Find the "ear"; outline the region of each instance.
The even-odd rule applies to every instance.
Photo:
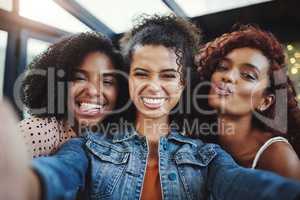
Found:
[[[258,106],[258,110],[262,112],[266,110],[273,104],[275,100],[275,96],[272,94],[267,94],[269,95],[265,95],[265,96],[262,100],[261,104]]]
[[[178,88],[183,91],[187,85],[186,80],[181,81],[181,79],[178,85]]]
[[[186,80],[182,80],[184,81],[180,84],[183,89],[187,86],[187,84]]]

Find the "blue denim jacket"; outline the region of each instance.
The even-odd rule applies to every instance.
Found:
[[[43,189],[43,199],[52,200],[57,199],[75,199],[79,193],[84,194],[86,199],[109,199],[136,200],[140,199],[147,161],[148,149],[145,137],[137,135],[135,131],[131,131],[109,137],[98,134],[89,134],[84,138],[73,139],[66,143],[55,156],[35,159],[32,164],[33,168],[40,177]],[[160,138],[159,145],[159,172],[163,199],[168,200],[185,199],[194,200],[198,199],[235,200],[286,199],[297,199],[300,195],[300,186],[299,182],[288,180],[271,173],[239,167],[228,154],[223,151],[217,144],[205,144],[201,141],[184,136],[173,130],[167,137]]]

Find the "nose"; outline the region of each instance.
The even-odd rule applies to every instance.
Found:
[[[147,87],[148,91],[152,93],[153,94],[159,93],[161,88],[160,80],[157,78],[152,78],[152,79],[148,81]]]
[[[233,70],[228,71],[224,73],[223,72],[222,78],[221,78],[224,83],[236,83],[236,82],[238,79],[238,73],[235,69],[231,69]]]
[[[160,89],[160,85],[159,84],[154,82],[150,82],[148,85],[148,91],[154,94],[159,93]]]
[[[88,82],[86,89],[87,92],[90,97],[92,97],[96,96],[96,97],[100,96],[101,91],[100,93],[102,87],[100,81],[92,81]]]

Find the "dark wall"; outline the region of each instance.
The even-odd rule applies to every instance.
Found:
[[[241,8],[231,10],[217,13],[194,18],[191,20],[195,23],[203,30],[204,41],[208,41],[222,34],[222,33],[230,31],[231,27],[236,23],[246,24],[251,23],[257,24],[264,29],[272,32],[283,42],[296,41],[300,40],[300,0],[282,0],[280,1],[274,1]]]
[[[217,13],[196,17],[191,19],[197,26],[201,28],[203,35],[203,42],[207,42],[220,35],[226,32],[230,31],[232,26],[237,23],[244,24],[257,24],[262,28],[266,30],[271,31],[281,42],[300,41],[300,0],[278,0],[250,6],[241,8],[234,9]],[[112,38],[115,44],[118,45],[118,41],[123,34],[118,34]]]

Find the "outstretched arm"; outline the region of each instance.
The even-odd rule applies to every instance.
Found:
[[[287,143],[283,142],[276,142],[269,146],[262,154],[259,159],[258,164],[259,169],[262,169],[275,172],[280,175],[286,177],[298,180],[300,180],[300,161],[296,153],[291,145]]]
[[[79,191],[83,189],[85,184],[85,177],[88,166],[88,160],[85,153],[84,148],[84,138],[77,138],[70,140],[62,146],[60,150],[54,155],[49,157],[41,157],[33,160],[32,167],[38,176],[40,180],[42,189],[42,200],[68,199],[75,199]]]
[[[219,147],[216,147],[217,155],[212,161],[209,168],[208,173],[207,182],[208,180],[208,189],[213,196],[217,199],[232,200],[237,200],[241,199],[246,200],[250,200],[254,199],[259,200],[266,199],[279,200],[283,199],[288,200],[297,200],[300,196],[300,182],[290,180],[282,177],[270,172],[260,170],[256,170],[244,168],[237,165],[231,157],[223,150]]]
[[[30,159],[28,155],[23,141],[18,132],[16,116],[13,114],[12,109],[7,103],[0,102],[0,184],[0,199],[20,200],[61,199],[75,199],[77,193],[83,186],[86,172],[88,164],[88,160],[83,147],[84,139],[77,139],[71,140],[63,146],[57,154],[51,157],[45,157],[34,160],[30,167]]]
[[[37,177],[34,173],[29,166],[29,162],[30,158],[27,152],[23,139],[19,133],[17,118],[13,112],[11,106],[7,103],[0,101],[0,199],[20,200],[21,199],[35,200],[39,199],[40,191],[39,182]]]

